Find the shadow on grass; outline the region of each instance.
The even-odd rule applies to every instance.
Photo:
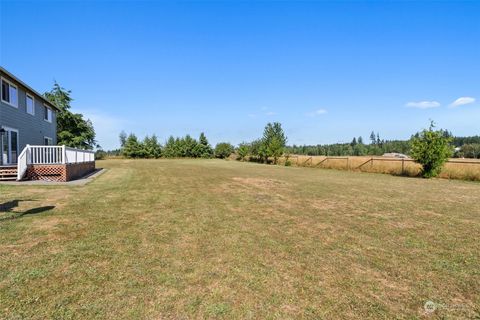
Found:
[[[0,216],[0,221],[19,218],[26,215],[33,215],[38,214],[49,211],[55,208],[55,206],[43,206],[34,208],[21,212],[17,212],[12,209],[18,207],[19,203],[23,201],[36,201],[34,200],[13,200],[0,204],[0,213],[8,213],[5,215]]]

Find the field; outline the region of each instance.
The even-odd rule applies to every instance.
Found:
[[[419,318],[473,318],[480,313],[480,200],[480,183],[455,180],[436,179],[430,180],[367,173],[279,166],[216,160],[105,160],[96,164],[109,170],[85,186],[0,186],[0,295],[0,319],[179,319],[202,318],[272,319]],[[429,301],[432,313],[427,314],[423,306]]]
[[[402,166],[401,159],[379,157],[375,155],[373,162],[371,156],[330,157],[327,161],[325,156],[315,156],[293,155],[288,158],[293,166],[329,168],[333,169],[348,170],[363,172],[378,173],[384,173],[396,175],[401,175],[415,177],[420,175],[421,166],[412,160],[405,160]],[[450,159],[444,166],[439,176],[441,178],[466,180],[475,181],[480,181],[480,160],[476,159]],[[284,164],[287,159],[283,157],[280,160],[280,164]]]

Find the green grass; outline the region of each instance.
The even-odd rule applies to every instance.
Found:
[[[109,170],[87,186],[0,186],[0,204],[11,204],[10,212],[0,212],[0,319],[61,319],[167,319],[201,318],[278,319],[301,318],[309,319],[356,318],[420,318],[424,316],[424,303],[430,300],[438,304],[434,316],[450,318],[474,317],[480,310],[480,200],[480,183],[439,179],[429,180],[330,170],[285,167],[216,160],[110,160],[97,163]]]

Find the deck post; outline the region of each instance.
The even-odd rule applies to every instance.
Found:
[[[62,164],[66,164],[66,150],[65,145],[62,145]]]

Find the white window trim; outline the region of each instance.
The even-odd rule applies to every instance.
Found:
[[[49,145],[53,145],[53,139],[51,137],[45,136],[44,136],[44,141],[45,143],[45,139],[49,140],[51,144],[47,144]]]
[[[26,93],[26,99],[25,103],[26,109],[26,113],[31,115],[34,116],[35,114],[35,100],[34,96],[28,93]],[[33,113],[28,112],[28,106],[27,102],[29,96],[32,99],[33,103]]]
[[[51,114],[50,120],[45,119],[45,115],[43,115],[44,121],[51,123],[52,123],[53,119],[53,110],[46,104],[44,104],[44,107],[48,109],[49,111],[50,109],[50,116]],[[48,115],[48,110],[47,113]]]
[[[9,102],[10,101],[3,100],[3,88],[0,82],[0,88],[2,91],[0,94],[1,101],[10,106],[18,109],[18,105],[19,91],[18,86],[16,85],[12,82],[3,77],[1,77],[0,80],[3,81],[7,82],[10,86],[15,87],[17,92],[17,105],[15,105]]]

